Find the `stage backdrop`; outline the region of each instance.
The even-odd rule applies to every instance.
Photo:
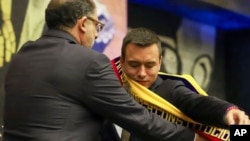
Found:
[[[50,0],[0,0],[0,141],[1,139],[2,125],[3,121],[2,119],[3,100],[4,96],[3,85],[4,76],[8,67],[8,65],[14,55],[22,45],[24,43],[28,40],[36,40],[46,29],[44,19],[44,11],[49,1]],[[95,0],[97,7],[98,18],[105,23],[105,28],[99,35],[93,48],[96,50],[105,54],[110,58],[114,58],[120,54],[121,43],[127,29],[127,11],[127,0]]]

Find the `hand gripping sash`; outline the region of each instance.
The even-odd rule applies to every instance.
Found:
[[[197,122],[193,120],[184,114],[177,108],[166,100],[162,98],[156,94],[145,87],[130,79],[123,73],[121,69],[119,57],[112,60],[112,62],[113,68],[121,83],[128,92],[134,97],[136,101],[145,107],[150,111],[154,113],[155,113],[168,121],[188,127],[194,130],[198,133],[202,135],[211,141],[230,141],[229,136],[230,138],[230,133],[228,129],[224,129],[212,126],[205,125]],[[198,94],[205,96],[207,96],[207,94],[196,82],[190,75],[175,75],[159,72],[159,74],[158,75],[164,79],[171,79],[180,80],[189,88],[194,91]]]

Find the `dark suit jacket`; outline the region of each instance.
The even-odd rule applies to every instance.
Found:
[[[198,94],[191,90],[187,87],[185,85],[182,81],[168,79],[164,80],[162,80],[159,76],[155,84],[150,88],[162,97],[167,100],[180,110],[186,115],[195,120],[204,124],[216,126],[224,128],[228,128],[228,127],[224,121],[224,118],[226,110],[231,106],[233,106],[233,104],[232,104],[213,96],[205,97]]]
[[[154,84],[149,88],[151,90],[160,96],[165,99],[179,109],[186,115],[198,122],[208,125],[211,125],[220,127],[224,128],[228,128],[223,119],[227,108],[231,106],[233,106],[233,104],[227,102],[212,96],[206,97],[200,95],[191,90],[187,87],[186,87],[182,81],[175,80],[169,79],[164,79],[164,80],[160,77],[158,77]],[[137,136],[131,135],[130,141],[141,141]],[[186,136],[186,140],[190,140],[194,137],[190,136]]]
[[[100,130],[105,119],[108,119],[122,127],[146,140],[171,141],[178,139],[184,141],[186,136],[194,136],[194,132],[189,129],[177,126],[162,119],[158,116],[150,113],[144,108],[136,102],[133,99],[121,86],[119,81],[113,71],[110,61],[105,55],[79,45],[71,35],[65,32],[56,30],[48,30],[41,38],[36,41],[26,43],[14,57],[10,65],[6,76],[5,85],[4,125],[3,141],[98,141],[100,138]]]

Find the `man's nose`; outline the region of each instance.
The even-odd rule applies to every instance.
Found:
[[[138,74],[139,79],[140,78],[144,78],[146,75],[146,71],[145,67],[142,66],[139,71]]]

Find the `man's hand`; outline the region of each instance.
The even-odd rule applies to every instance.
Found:
[[[250,123],[249,116],[245,114],[245,112],[241,110],[236,108],[234,108],[230,109],[230,110],[226,112],[226,114],[224,118],[226,123],[229,125],[249,125]]]

